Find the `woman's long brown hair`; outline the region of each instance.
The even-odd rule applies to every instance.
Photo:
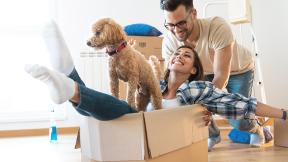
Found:
[[[190,46],[186,45],[184,45],[177,48],[177,50],[175,52],[182,48],[186,48],[191,49],[192,53],[193,51],[194,63],[193,65],[196,69],[196,74],[191,74],[188,79],[190,81],[188,82],[195,81],[204,80],[204,72],[203,67],[197,52]],[[168,81],[170,71],[167,66],[167,70],[166,68],[164,75],[164,79],[167,83]]]

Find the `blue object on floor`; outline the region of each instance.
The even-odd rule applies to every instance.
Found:
[[[249,144],[250,142],[250,137],[251,133],[246,132],[237,130],[238,129],[232,129],[228,135],[229,139],[234,142],[236,143],[240,143]]]

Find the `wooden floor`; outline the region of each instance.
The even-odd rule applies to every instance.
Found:
[[[288,162],[288,148],[281,147],[277,147],[273,146],[273,142],[268,143],[270,144],[265,144],[265,146],[260,148],[252,148],[248,146],[250,145],[244,144],[239,144],[233,143],[226,139],[226,140],[222,141],[220,144],[216,145],[213,151],[208,153],[208,156],[209,162]]]
[[[20,137],[22,138],[0,138],[0,162],[81,162],[81,158],[80,149],[76,150],[74,148],[74,144],[76,135],[67,135],[63,136],[59,136],[59,140],[58,144],[50,144],[48,136]]]
[[[76,135],[64,135],[59,137],[59,144],[50,144],[47,136],[28,137],[14,138],[0,138],[0,154],[1,152],[0,161],[3,162],[81,162],[80,152],[79,148],[78,150],[73,149]],[[239,144],[232,143],[227,140],[223,140],[220,144],[216,145],[215,149],[209,153],[209,162],[249,162],[247,161],[256,162],[288,162],[288,148],[279,147],[275,147],[268,145],[262,148],[251,148],[247,145]]]

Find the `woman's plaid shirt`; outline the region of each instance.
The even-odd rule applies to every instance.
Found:
[[[255,119],[256,104],[257,104],[256,98],[247,98],[242,95],[238,94],[232,94],[217,88],[211,82],[205,81],[193,81],[191,82],[187,81],[181,85],[178,89],[176,93],[177,98],[179,102],[183,105],[192,104],[200,104],[208,109],[209,111],[227,118],[240,119],[244,118],[249,119]],[[162,94],[167,88],[167,83],[163,79],[160,83]]]

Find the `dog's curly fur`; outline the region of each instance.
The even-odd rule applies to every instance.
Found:
[[[161,72],[158,70],[160,69],[157,57],[150,57],[151,63],[149,63],[143,55],[128,44],[127,46],[117,53],[109,57],[109,65],[110,83],[112,96],[119,97],[119,79],[123,80],[124,82],[128,82],[128,89],[127,100],[129,105],[138,109],[138,111],[144,111],[150,100],[151,97],[152,103],[155,109],[161,109],[162,107],[161,100],[162,102],[162,96],[158,79]],[[127,41],[126,35],[120,25],[110,18],[103,18],[94,23],[92,27],[92,31],[94,35],[88,40],[87,45],[97,49],[106,48],[107,52],[112,49],[117,49],[123,42]]]

